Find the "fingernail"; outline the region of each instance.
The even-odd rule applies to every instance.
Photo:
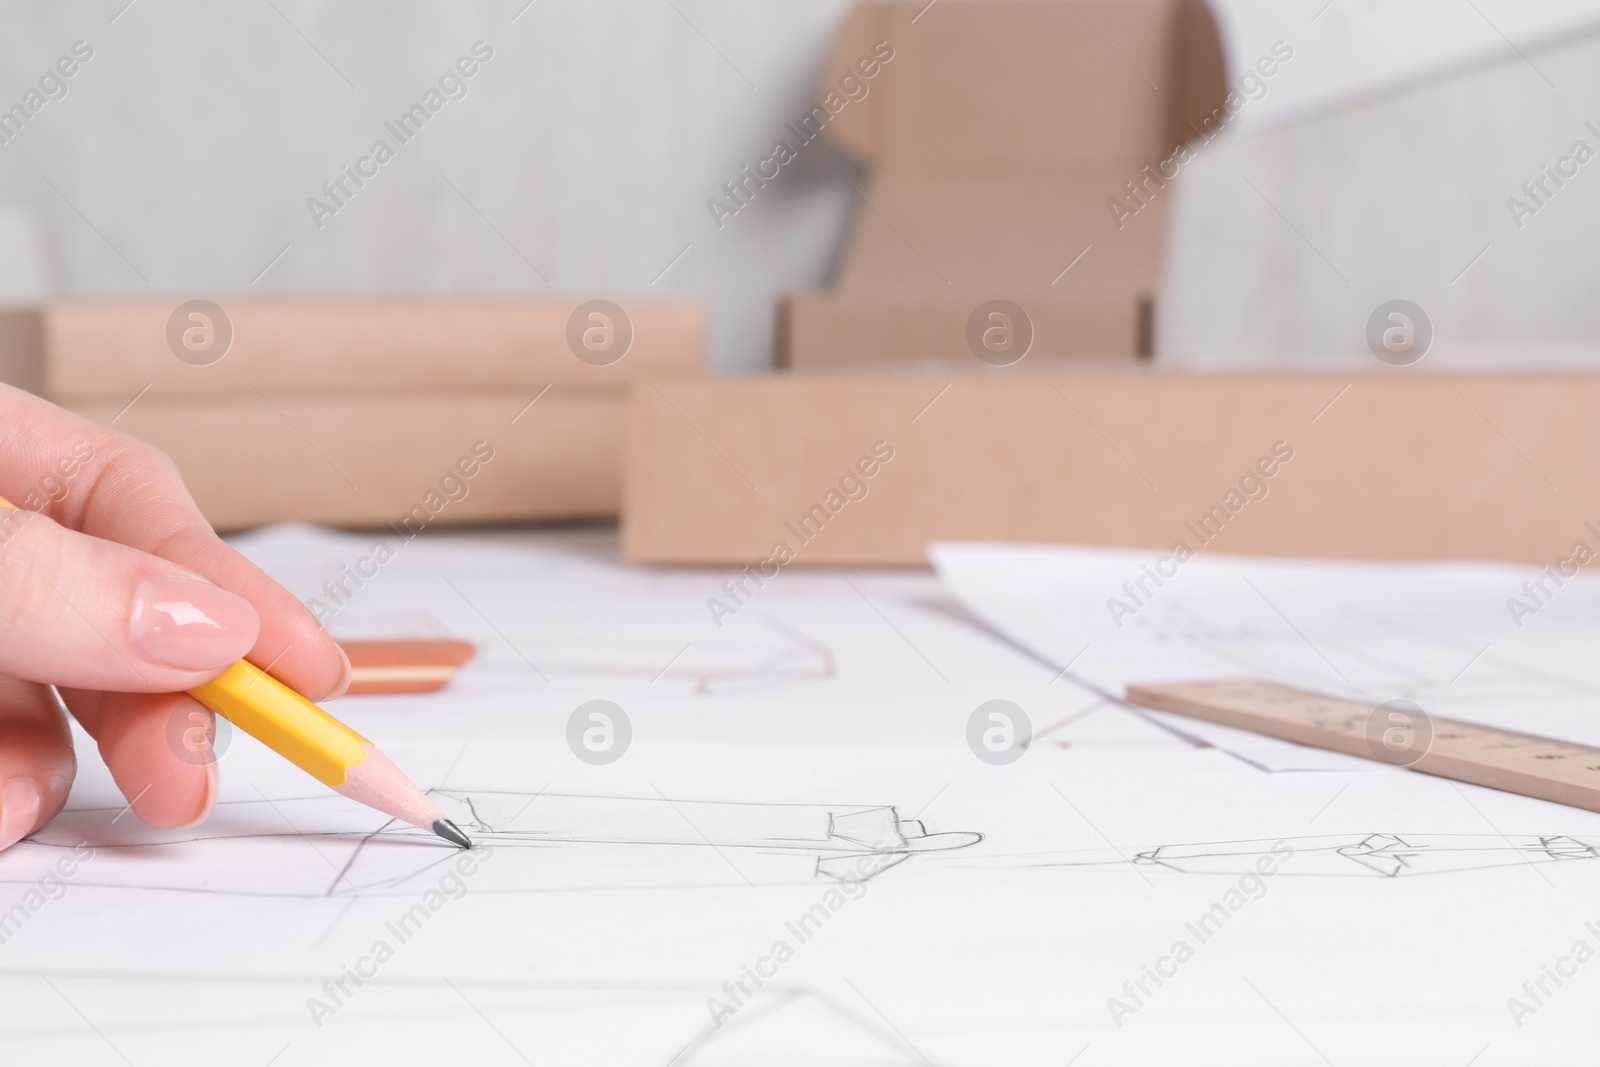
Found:
[[[197,813],[189,820],[181,824],[181,828],[191,828],[199,825],[207,819],[213,810],[218,796],[220,780],[219,769],[216,761],[212,761],[204,767],[205,775],[205,784],[201,795]]]
[[[256,611],[245,599],[209,583],[185,578],[150,576],[141,580],[136,591],[130,623],[131,641],[136,650],[150,661],[184,669],[199,670],[223,667],[243,657],[255,643],[261,625]]]
[[[0,790],[0,851],[9,848],[33,830],[38,820],[42,804],[42,793],[35,781],[29,777],[18,775],[8,779]]]
[[[347,653],[337,642],[335,646],[338,651],[342,662],[342,672],[339,680],[333,690],[326,699],[333,699],[343,696],[348,689],[353,678],[353,669]]]

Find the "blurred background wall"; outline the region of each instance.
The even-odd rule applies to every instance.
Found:
[[[1261,98],[1245,107],[1233,136],[1217,139],[1173,185],[1163,298],[1158,304],[1158,346],[1164,360],[1194,365],[1257,366],[1340,357],[1367,363],[1365,328],[1374,308],[1393,299],[1411,300],[1427,312],[1436,334],[1428,365],[1558,366],[1600,359],[1600,111],[1600,31],[1591,12],[1552,3],[1500,10],[1463,0],[1450,21],[1459,48],[1408,53],[1395,45],[1410,32],[1403,26],[1383,27],[1357,5],[1335,3],[1313,27],[1265,17],[1297,52]],[[1329,66],[1322,41],[1344,39],[1358,63]],[[1426,4],[1402,4],[1383,16],[1410,22]],[[1530,15],[1541,23],[1496,24]]]
[[[351,0],[35,0],[0,4],[0,107],[9,107],[79,39],[95,53],[0,155],[0,300],[48,296],[408,295],[597,295],[701,300],[711,310],[711,369],[725,374],[769,367],[777,297],[824,282],[857,205],[853,165],[818,141],[750,206],[718,227],[705,204],[744,165],[765,157],[784,122],[807,112],[823,52],[848,5],[844,0]],[[1232,69],[1241,70],[1282,38],[1297,56],[1179,184],[1159,344],[1174,355],[1243,357],[1349,348],[1350,322],[1399,283],[1364,274],[1368,260],[1446,280],[1488,242],[1496,247],[1438,307],[1470,325],[1483,299],[1535,301],[1533,318],[1559,337],[1595,337],[1594,311],[1574,301],[1596,279],[1590,226],[1600,200],[1600,162],[1558,207],[1583,221],[1543,217],[1511,236],[1494,229],[1518,183],[1565,150],[1572,118],[1600,119],[1594,48],[1581,40],[1600,18],[1600,0],[1223,0],[1218,6]],[[306,206],[480,39],[495,50],[466,88],[319,228]],[[1562,250],[1559,282],[1521,281],[1547,239]],[[1483,328],[1517,333],[1526,321],[1496,311]],[[1281,223],[1287,215],[1320,250],[1313,261]],[[1271,213],[1238,177],[1243,167],[1276,206]],[[1377,210],[1411,186],[1410,213]],[[1318,274],[1324,256],[1362,285]],[[1484,131],[1520,130],[1509,153]],[[1374,122],[1391,150],[1372,152]],[[1354,196],[1338,215],[1318,208]]]
[[[818,145],[756,204],[717,230],[704,203],[743,165],[764,157],[784,120],[808,112],[817,65],[846,4],[840,0],[757,2],[546,0],[424,2],[279,0],[149,0],[77,3],[12,3],[0,8],[0,99],[9,105],[79,38],[93,46],[95,55],[69,82],[69,96],[44,108],[0,154],[0,198],[30,207],[44,239],[48,289],[59,295],[417,294],[530,296],[584,294],[702,300],[712,310],[714,365],[728,371],[766,367],[775,292],[821,280],[848,221],[850,186],[835,176],[845,163]],[[360,156],[407,110],[480,38],[495,50],[459,100],[451,101],[319,230],[304,203]]]

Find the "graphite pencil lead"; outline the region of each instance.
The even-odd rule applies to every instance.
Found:
[[[434,821],[431,826],[432,831],[438,836],[465,849],[469,849],[473,847],[471,840],[450,820],[442,818]]]

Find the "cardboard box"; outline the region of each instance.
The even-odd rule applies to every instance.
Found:
[[[1046,375],[809,377],[672,383],[637,395],[631,412],[623,530],[625,556],[637,562],[742,566],[773,558],[783,544],[795,564],[922,565],[927,542],[943,539],[1053,542],[1169,549],[1181,539],[1196,551],[1364,559],[1473,558],[1543,564],[1562,558],[1600,522],[1600,374],[1434,376],[1416,373],[1187,375],[1132,367],[1125,371]]]
[[[975,305],[970,299],[933,296],[907,298],[797,295],[786,302],[782,342],[807,355],[797,361],[780,352],[780,362],[795,370],[834,369],[871,362],[875,353],[894,353],[906,361],[948,361],[973,358],[966,341],[967,326]],[[1029,299],[1025,307],[1034,337],[1026,357],[1030,363],[1066,357],[1090,357],[1110,353],[1149,353],[1151,344],[1153,307],[1149,300],[1098,299],[1082,296]]]
[[[617,515],[621,493],[624,401],[596,390],[556,386],[517,417],[532,395],[483,393],[357,398],[287,394],[268,401],[257,395],[170,399],[144,397],[117,420],[117,428],[159,447],[174,460],[206,518],[221,531],[236,530],[290,518],[336,525],[378,527],[402,523],[419,505],[427,508],[427,525],[518,520],[604,518]],[[67,406],[96,421],[109,424],[126,401],[115,403],[75,402]],[[461,478],[458,463],[482,440],[494,453],[472,478]]]
[[[1226,121],[1222,45],[1210,10],[1198,0],[946,0],[935,7],[916,1],[863,3],[848,17],[823,75],[817,111],[790,132],[825,135],[868,166],[870,174],[834,287],[825,294],[796,297],[785,311],[784,360],[793,367],[970,356],[965,324],[979,304],[997,298],[1017,303],[1037,326],[1033,353],[1051,356],[1149,354],[1148,308],[1160,277],[1165,198],[1158,166],[1177,146]],[[1107,201],[1141,190],[1137,226],[1112,213]],[[939,309],[931,322],[921,312],[931,304]]]
[[[38,394],[42,388],[42,318],[37,308],[0,308],[0,381]]]
[[[180,301],[102,301],[53,304],[44,309],[39,374],[48,399],[155,445],[172,457],[207,518],[221,530],[291,519],[355,526],[381,526],[410,511],[480,439],[489,442],[497,456],[462,500],[448,502],[433,523],[610,518],[620,510],[624,419],[629,383],[701,373],[704,347],[704,315],[692,305],[627,304],[626,324],[574,315],[579,302],[224,300],[225,324],[173,315]],[[214,345],[231,333],[220,359],[200,350],[189,362],[176,352],[188,327]],[[623,348],[619,358],[591,350],[597,341]]]
[[[348,391],[365,395],[401,390],[539,388],[548,383],[618,387],[629,381],[702,372],[704,346],[703,314],[696,306],[628,303],[623,309],[632,326],[631,344],[617,361],[603,367],[578,358],[568,340],[569,327],[580,302],[330,300],[223,301],[219,302],[231,326],[232,339],[225,355],[206,365],[192,365],[174,354],[168,325],[180,301],[100,301],[51,304],[44,311],[44,390],[52,400],[90,396],[129,397],[149,385],[161,395],[267,391]]]

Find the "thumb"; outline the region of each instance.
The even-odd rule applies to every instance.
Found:
[[[38,513],[13,509],[0,512],[0,672],[27,680],[85,689],[142,692],[165,692],[189,689],[213,677],[247,653],[256,641],[261,622],[249,602],[166,560],[119,544],[73,531]]]

